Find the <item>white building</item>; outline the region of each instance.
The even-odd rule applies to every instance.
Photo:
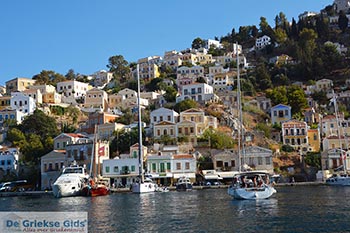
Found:
[[[27,115],[32,114],[36,108],[36,105],[34,99],[31,97],[27,96],[24,94],[20,92],[14,92],[12,93],[11,94],[11,98],[10,103],[11,109],[19,111]]]
[[[176,111],[162,107],[160,108],[155,110],[150,113],[150,127],[153,127],[154,124],[164,121],[172,122],[173,123],[177,123],[178,121],[179,115]]]
[[[104,70],[100,70],[100,71],[94,73],[92,76],[94,79],[94,86],[97,87],[101,87],[110,82],[113,78],[113,74],[112,72],[108,72]]]
[[[64,103],[75,104],[77,99],[83,99],[89,89],[89,84],[73,80],[68,80],[70,81],[65,81],[57,83],[57,92],[61,94],[62,94],[62,102]]]
[[[256,39],[256,43],[255,45],[256,49],[260,50],[266,47],[266,46],[271,44],[271,38],[269,36],[265,35],[261,37]]]
[[[205,83],[192,83],[194,84],[184,85],[182,89],[181,94],[176,100],[177,103],[182,101],[186,99],[191,99],[197,102],[202,104],[205,103],[217,101],[217,97],[213,92],[213,87]]]
[[[19,165],[18,160],[19,162],[19,153],[17,149],[15,148],[10,148],[6,149],[2,149],[0,152],[0,169],[2,169],[5,173],[9,172],[13,172],[17,173],[18,171]]]

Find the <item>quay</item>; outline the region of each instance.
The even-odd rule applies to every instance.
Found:
[[[0,192],[0,197],[6,197],[25,196],[53,196],[52,191],[26,191],[24,192]],[[314,186],[325,185],[325,182],[321,181],[317,181],[315,182],[305,182],[285,183],[276,183],[275,185],[276,187],[283,186]],[[228,185],[212,185],[208,186],[193,186],[193,190],[215,189],[226,189],[230,186]],[[110,189],[111,193],[131,193],[131,192],[130,188],[112,188]],[[173,186],[169,186],[171,187],[168,187],[169,191],[175,191],[177,187]]]

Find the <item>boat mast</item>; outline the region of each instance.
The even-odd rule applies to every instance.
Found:
[[[139,142],[139,157],[139,175],[141,179],[141,183],[145,182],[144,181],[143,166],[143,156],[142,139],[142,135],[141,118],[141,114],[140,95],[140,83],[139,68],[139,64],[137,64],[137,74],[138,98],[138,102],[137,100],[138,106],[138,124]]]
[[[341,128],[341,124],[339,119],[338,110],[334,89],[332,89],[332,93],[333,97],[332,98],[334,106],[335,116],[336,116],[337,130],[340,150],[340,157],[343,161],[343,170],[346,174],[346,165],[347,155],[345,151],[345,160],[344,158],[342,144]],[[346,136],[344,135],[343,135],[344,137]],[[344,139],[345,141],[345,138]]]
[[[242,133],[242,114],[241,95],[240,77],[239,62],[238,43],[237,41],[235,45],[236,53],[237,72],[237,102],[239,122],[238,133],[238,154],[239,162],[238,160],[239,168],[239,172],[241,172],[241,167],[243,166],[241,156],[241,151]]]
[[[94,163],[95,152],[96,150],[95,151],[96,142],[97,138],[96,140],[96,129],[97,125],[95,123],[94,130],[94,136],[92,150],[91,158],[90,167],[89,175],[91,178],[92,174],[93,171],[91,170],[94,170],[94,177],[95,175],[95,171],[96,171]]]

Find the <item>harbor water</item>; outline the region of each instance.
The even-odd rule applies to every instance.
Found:
[[[56,198],[46,195],[38,197],[31,196],[11,197],[0,197],[0,211],[88,211],[89,232],[202,232],[325,232],[350,232],[350,198],[350,187],[332,187],[320,185],[318,186],[277,186],[277,194],[270,199],[264,200],[233,200],[227,194],[227,189],[217,189],[195,190],[188,192],[178,192],[174,191],[163,193],[155,193],[138,195],[129,193],[116,193],[108,196],[90,197],[80,197]]]

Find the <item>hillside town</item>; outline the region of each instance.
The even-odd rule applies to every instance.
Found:
[[[284,29],[276,27],[274,36],[261,27],[257,36],[245,42],[226,37],[211,39],[194,38],[192,46],[181,51],[165,51],[163,55],[151,55],[126,65],[121,55],[111,57],[107,66],[108,70],[101,70],[85,75],[70,72],[65,76],[57,74],[53,71],[43,71],[32,78],[18,77],[8,80],[0,90],[0,120],[1,128],[0,181],[26,179],[35,184],[37,189],[50,190],[63,169],[74,162],[94,171],[97,176],[107,179],[113,187],[130,187],[140,174],[139,167],[137,130],[138,100],[141,108],[144,142],[142,147],[145,171],[158,185],[171,186],[182,176],[189,177],[194,184],[229,184],[242,165],[246,170],[261,170],[281,176],[281,181],[321,181],[339,169],[350,169],[348,137],[350,133],[350,107],[349,46],[331,36],[320,44],[338,59],[328,56],[326,61],[341,61],[345,65],[336,69],[315,69],[309,73],[300,68],[303,78],[295,70],[308,62],[302,58],[280,52],[285,45],[275,32]],[[349,20],[350,1],[335,0],[333,4],[318,12],[305,12],[299,15],[299,34],[313,33],[308,25],[315,25],[319,17],[326,19],[329,30],[343,31],[339,22],[343,14]],[[54,119],[58,130],[47,138],[45,133],[41,134],[31,128],[35,123],[36,130],[47,123],[46,119]],[[239,74],[242,79],[242,103],[238,102],[237,79]],[[239,103],[243,106],[243,120],[238,117]],[[280,71],[267,81],[265,73]],[[135,84],[138,77],[141,81],[139,97]],[[237,142],[242,135],[243,144],[240,148]],[[251,81],[253,75],[256,83]],[[239,135],[241,128],[244,133]],[[319,67],[329,67],[325,64]]]

